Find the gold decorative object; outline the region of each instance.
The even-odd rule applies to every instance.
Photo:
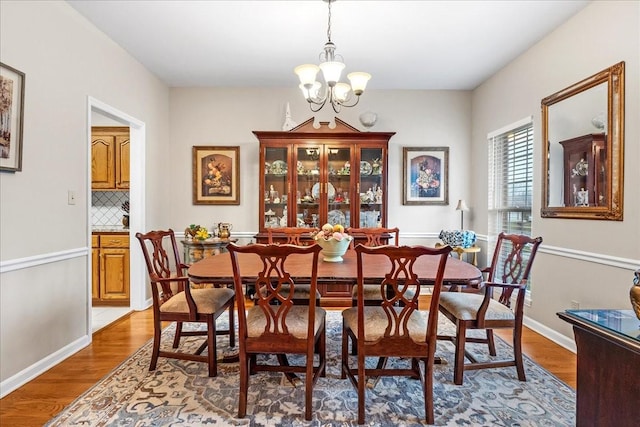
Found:
[[[637,269],[634,274],[633,286],[631,287],[630,294],[631,303],[635,313],[639,320],[640,318],[640,269]]]

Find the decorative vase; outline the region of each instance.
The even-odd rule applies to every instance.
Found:
[[[341,240],[337,240],[333,238],[327,240],[323,238],[319,238],[315,241],[322,247],[321,255],[325,258],[322,259],[326,262],[342,262],[343,260],[342,256],[346,253],[352,238],[348,237]]]
[[[640,320],[640,269],[637,269],[634,274],[633,286],[631,287],[630,294],[631,304],[636,315]]]

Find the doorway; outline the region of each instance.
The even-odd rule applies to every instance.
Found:
[[[144,269],[144,263],[140,251],[134,250],[137,246],[132,234],[139,230],[144,230],[145,219],[144,188],[144,171],[145,124],[121,111],[92,97],[88,97],[88,134],[89,148],[91,143],[91,127],[97,125],[125,126],[129,127],[131,149],[130,153],[129,220],[129,248],[130,266],[129,270],[130,296],[129,307],[92,307],[92,257],[88,257],[89,261],[88,278],[87,335],[91,336],[93,332],[125,315],[133,310],[143,310],[150,305],[145,291],[146,277]],[[91,247],[91,235],[93,222],[92,213],[91,160],[91,149],[88,153],[88,216],[89,238],[88,247]]]

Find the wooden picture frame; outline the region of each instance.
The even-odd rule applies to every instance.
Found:
[[[192,150],[193,164],[193,205],[240,205],[240,167],[239,146],[193,146]]]
[[[22,170],[23,121],[24,111],[25,75],[24,73],[3,63],[0,63],[0,171],[14,172]]]
[[[403,147],[403,205],[448,205],[448,161],[449,147]]]

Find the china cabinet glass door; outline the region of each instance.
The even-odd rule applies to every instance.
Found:
[[[298,146],[296,152],[296,166],[295,205],[295,222],[294,226],[301,227],[321,227],[320,218],[323,188],[321,180],[321,160],[322,146],[306,145],[304,146]]]
[[[288,218],[287,205],[289,196],[288,169],[288,147],[265,147],[265,181],[263,198],[264,228],[287,226],[288,222]]]
[[[386,212],[384,212],[384,206],[386,206],[386,193],[387,189],[382,187],[385,185],[383,166],[386,155],[382,147],[371,147],[373,148],[362,147],[359,153],[359,181],[357,186],[359,194],[355,195],[359,198],[358,211],[359,224],[352,226],[367,227],[378,227],[386,223]]]
[[[327,186],[326,190],[327,200],[327,222],[333,225],[340,224],[346,228],[352,226],[351,209],[351,199],[353,195],[350,194],[351,184],[351,162],[352,156],[350,147],[326,145],[325,150],[327,161]]]

